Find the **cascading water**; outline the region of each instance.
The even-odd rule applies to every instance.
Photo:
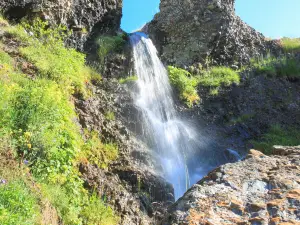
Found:
[[[186,121],[179,118],[175,109],[172,91],[169,81],[167,71],[157,55],[157,51],[151,40],[144,33],[135,33],[130,36],[131,44],[133,48],[133,54],[136,74],[138,78],[137,83],[138,89],[135,95],[135,103],[142,112],[142,131],[143,139],[147,141],[149,146],[154,149],[160,158],[165,177],[174,187],[176,199],[182,195],[192,183],[196,182],[211,168],[207,167],[203,170],[203,167],[199,167],[199,162],[196,158],[199,153],[199,149],[203,148],[203,139],[199,137],[199,131],[197,131]]]

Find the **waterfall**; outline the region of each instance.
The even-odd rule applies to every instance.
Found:
[[[200,167],[196,168],[199,164],[195,159],[194,151],[198,151],[201,147],[200,139],[198,136],[199,132],[194,129],[192,125],[181,119],[175,109],[172,91],[168,77],[168,74],[164,66],[158,57],[156,49],[151,40],[144,33],[135,33],[130,35],[130,41],[133,49],[133,53],[135,68],[135,72],[138,78],[137,83],[137,90],[134,96],[136,106],[142,110],[142,121],[138,121],[143,125],[142,137],[148,141],[148,145],[155,150],[161,161],[165,178],[169,182],[174,186],[175,194],[176,199],[182,195],[190,186],[191,182],[197,182],[206,172]],[[191,165],[194,161],[193,172],[188,169]],[[212,168],[205,168],[208,170]]]

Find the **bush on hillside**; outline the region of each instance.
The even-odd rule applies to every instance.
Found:
[[[30,225],[39,224],[41,215],[40,214],[41,209],[38,204],[38,200],[37,198],[23,181],[19,179],[11,182],[5,183],[5,181],[0,181],[0,224],[5,225],[17,225],[15,224]]]
[[[181,99],[185,102],[188,107],[192,107],[196,102],[196,104],[200,101],[200,97],[198,95],[197,90],[198,80],[197,78],[192,76],[189,72],[183,69],[177,68],[169,65],[168,69],[168,73],[171,84],[175,86],[179,92],[180,96]]]
[[[94,211],[83,218],[83,210],[88,204],[88,193],[83,187],[83,182],[80,177],[76,164],[81,150],[86,146],[77,123],[74,104],[71,95],[74,91],[83,93],[87,92],[85,84],[88,80],[90,71],[86,69],[84,55],[75,51],[64,47],[61,37],[55,34],[55,28],[43,27],[39,21],[29,27],[25,26],[9,27],[8,32],[21,43],[20,52],[23,57],[34,64],[38,71],[34,75],[34,77],[21,73],[17,67],[17,63],[7,54],[0,49],[0,140],[5,140],[5,146],[0,147],[1,153],[8,146],[13,145],[13,149],[20,162],[26,161],[37,182],[45,186],[43,194],[49,198],[57,210],[63,223],[67,225],[82,224],[84,219],[86,224],[93,224],[98,215],[93,215]],[[105,145],[101,143],[103,148],[97,160],[104,160],[104,162],[96,161],[100,164],[106,164],[115,157],[117,147],[112,144]],[[25,218],[18,216],[24,220],[6,224],[34,224],[33,219],[39,210],[33,206],[26,212],[20,207],[20,211]],[[16,212],[16,207],[7,203],[8,199],[3,198],[7,208],[1,207],[1,194],[6,193],[14,198],[10,191],[0,191],[0,220],[11,221],[6,216],[12,211]],[[111,225],[116,224],[114,212],[108,207],[104,207],[107,211],[107,221],[112,221]],[[19,198],[14,201],[23,201],[25,208],[27,203],[25,198]],[[34,31],[43,29],[31,35],[28,30]],[[99,197],[96,197],[100,204],[104,204]],[[22,196],[19,192],[15,190],[16,196]],[[89,221],[90,217],[94,220]]]

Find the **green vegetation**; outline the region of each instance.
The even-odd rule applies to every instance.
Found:
[[[256,72],[260,74],[264,74],[269,77],[283,78],[292,79],[299,79],[300,77],[300,62],[295,59],[296,58],[283,56],[279,58],[277,58],[269,56],[269,57],[262,59],[255,59],[251,61],[251,66]]]
[[[283,48],[286,53],[296,53],[300,52],[300,38],[282,38],[280,41],[281,44]]]
[[[253,146],[254,145],[255,149],[259,150],[265,153],[266,154],[271,154],[272,152],[272,147],[275,145],[291,146],[295,146],[300,145],[300,131],[296,129],[292,128],[285,129],[279,125],[273,125],[267,133],[263,135],[261,139],[256,141],[252,141]]]
[[[136,76],[130,76],[128,77],[119,79],[119,83],[122,84],[128,83],[129,82],[133,82],[138,80],[138,77]]]
[[[203,86],[210,87],[211,89],[210,93],[213,95],[217,95],[218,93],[218,89],[222,86],[229,86],[233,84],[234,83],[239,84],[240,80],[240,77],[238,73],[230,68],[226,67],[213,67],[201,74],[199,80],[199,84]]]
[[[200,98],[197,93],[197,89],[196,89],[199,84],[205,87],[210,87],[210,95],[218,95],[218,89],[222,86],[229,86],[233,83],[240,83],[240,78],[239,74],[235,71],[229,68],[225,67],[213,67],[207,70],[203,70],[198,76],[194,76],[186,70],[170,66],[168,67],[169,77],[171,82],[179,91],[181,99],[185,101],[186,104],[190,107],[195,103],[199,102]]]
[[[100,139],[99,140],[99,135],[98,133],[94,131],[95,132],[90,132],[86,135],[88,139],[84,146],[84,154],[87,158],[87,161],[91,163],[96,165],[101,168],[106,168],[110,162],[117,159],[118,155],[118,147],[116,144],[112,143],[105,143],[107,144],[102,143]]]
[[[109,111],[105,113],[105,118],[108,120],[114,121],[115,119],[115,113],[111,111]]]
[[[54,28],[50,28],[47,22],[43,22],[37,18],[32,25],[24,24],[8,29],[8,32],[12,35],[16,36],[21,41],[27,43],[27,46],[20,48],[20,54],[36,66],[39,71],[39,77],[50,79],[54,81],[63,87],[63,89],[68,91],[71,93],[80,93],[86,95],[85,90],[86,92],[85,85],[89,81],[91,74],[91,69],[85,66],[85,55],[76,51],[75,49],[65,48],[63,40],[67,37],[66,28],[61,26]],[[29,36],[24,32],[24,28],[28,32],[34,34],[33,36]]]
[[[109,53],[114,52],[121,52],[126,42],[125,39],[126,38],[124,34],[119,34],[121,35],[113,36],[103,36],[99,38],[98,43],[99,47],[98,51],[98,55],[100,60],[100,63],[104,63],[105,58]]]
[[[180,96],[181,99],[185,102],[188,107],[192,107],[194,103],[198,103],[200,100],[200,98],[197,93],[197,89],[196,88],[199,82],[197,78],[192,76],[189,72],[183,69],[177,68],[169,65],[168,70],[169,78],[172,85],[173,85],[178,89]]]
[[[240,116],[229,121],[230,125],[231,124],[243,123],[249,120],[255,116],[256,115],[252,113],[250,114],[244,114]]]
[[[40,216],[40,208],[37,197],[33,194],[26,184],[21,180],[16,180],[5,184],[3,180],[0,186],[0,223],[3,225],[16,225],[14,224],[30,225],[39,224]]]
[[[118,224],[119,220],[119,218],[115,216],[113,210],[110,208],[104,205],[103,202],[99,201],[98,196],[97,198],[96,194],[92,194],[89,198],[87,202],[88,202],[84,207],[84,208],[81,213],[81,215],[83,219],[83,223],[87,225],[97,225],[95,224],[103,225],[107,225]]]
[[[80,94],[86,97],[89,91],[86,84],[90,81],[90,77],[97,77],[94,71],[85,66],[85,55],[64,47],[63,38],[67,36],[65,28],[61,27],[52,28],[40,20],[36,20],[32,25],[24,24],[14,27],[9,27],[6,31],[17,41],[21,43],[19,50],[20,56],[32,63],[37,70],[34,75],[22,73],[15,60],[2,50],[0,45],[0,126],[0,153],[10,151],[21,163],[25,161],[39,186],[42,186],[42,194],[48,198],[57,211],[64,224],[68,225],[81,224],[116,224],[117,218],[109,207],[97,196],[90,197],[88,193],[83,187],[83,182],[80,177],[77,165],[79,156],[86,153],[86,157],[102,167],[107,167],[108,163],[117,158],[119,148],[114,144],[103,144],[97,135],[91,136],[85,142],[80,132],[80,129],[76,122],[76,114],[72,94]],[[31,189],[17,180],[4,185],[0,184],[0,221],[13,221],[0,224],[41,224],[35,221],[39,216],[38,202],[34,196],[30,194]],[[101,213],[102,217],[90,210],[93,206],[102,209]],[[0,176],[7,175],[9,178],[9,171],[5,171],[0,168]]]

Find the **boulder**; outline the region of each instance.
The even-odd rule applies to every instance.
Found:
[[[198,63],[207,64],[219,64],[233,66],[235,67],[248,62],[251,57],[256,57],[267,53],[268,49],[275,51],[279,47],[273,42],[268,40],[260,33],[256,31],[241,20],[235,13],[234,0],[192,0],[188,1],[172,0],[161,0],[160,7],[160,11],[149,24],[144,27],[144,31],[146,31],[154,41],[164,61],[169,64],[174,64],[183,67],[183,66],[198,65]]]
[[[212,224],[216,225],[229,224],[258,224],[262,225],[291,224],[300,224],[300,146],[296,147],[290,147],[276,146],[272,156],[267,156],[255,150],[251,150],[245,160],[238,162],[224,165],[214,170],[196,184],[181,198],[171,207],[160,224],[165,225],[185,224],[199,225]]]

